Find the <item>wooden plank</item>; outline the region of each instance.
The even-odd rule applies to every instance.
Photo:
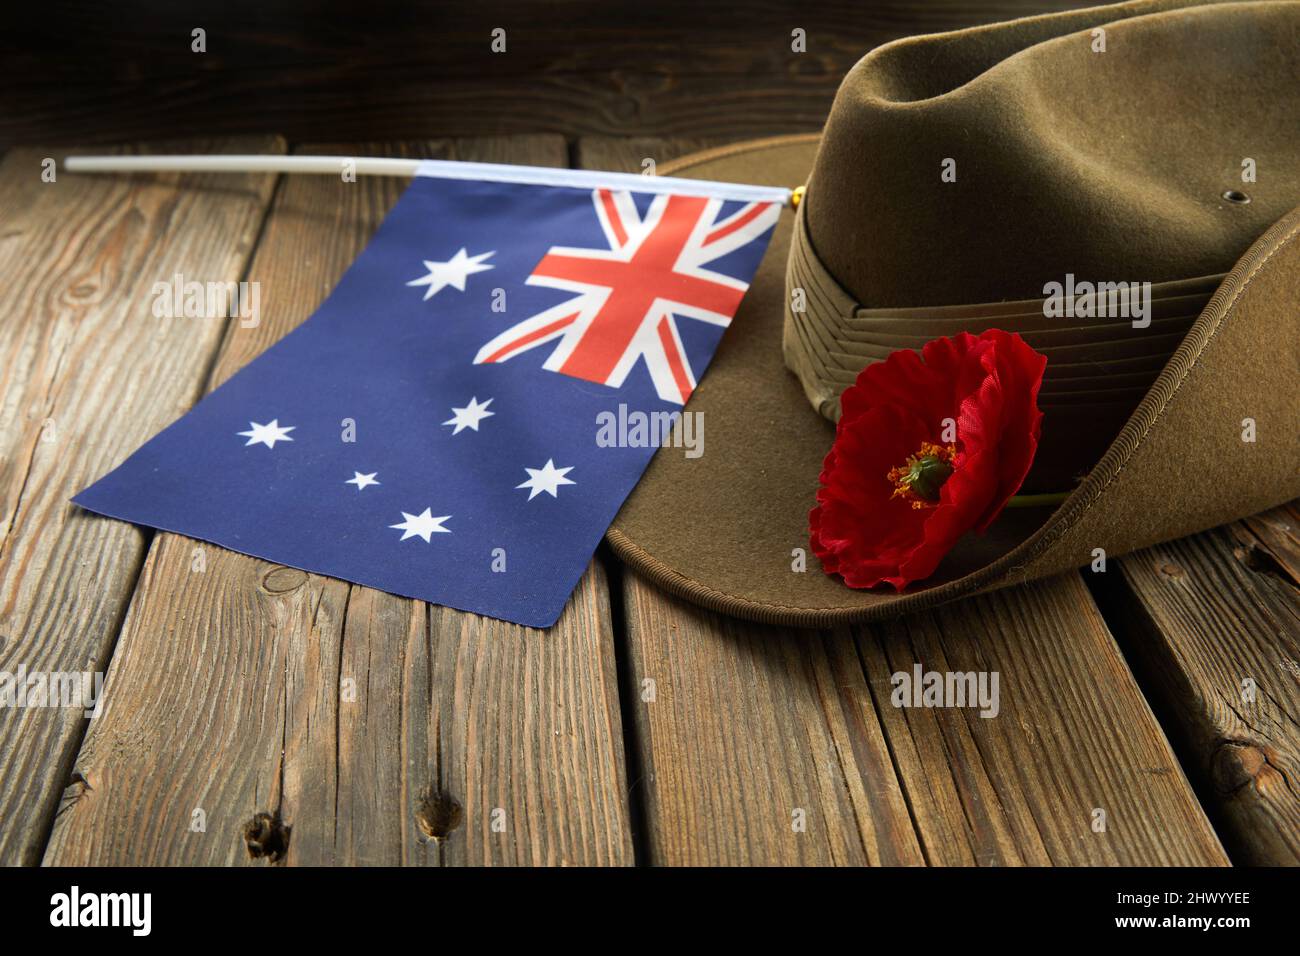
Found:
[[[430,136],[547,132],[560,134],[753,136],[817,130],[845,73],[867,50],[903,35],[944,30],[1077,6],[1076,0],[929,0],[904,4],[865,4],[844,0],[813,4],[774,0],[752,0],[742,8],[679,0],[637,5],[571,0],[546,5],[520,0],[488,4],[418,5],[377,16],[367,5],[333,5],[328,16],[304,17],[295,9],[253,0],[233,0],[205,9],[200,22],[186,7],[128,0],[108,6],[84,4],[75,18],[29,17],[0,56],[0,143],[55,136],[80,141],[263,129],[281,132],[295,142],[313,139],[407,139]],[[191,50],[191,31],[198,25],[207,30],[206,52]],[[506,30],[506,52],[492,49],[493,29]],[[795,29],[804,31],[805,52],[792,50]]]
[[[954,864],[1224,864],[1222,849],[1094,603],[1076,573],[884,625],[813,633],[729,620],[658,592],[633,572],[623,582],[631,686],[654,686],[654,700],[630,700],[646,811],[647,842],[652,862],[674,864],[909,863]],[[1001,711],[987,720],[963,709],[898,709],[891,702],[891,676],[919,664],[926,670],[999,673]],[[647,152],[662,162],[679,152],[672,141],[625,143],[609,139],[579,142],[583,165],[636,170]],[[1096,810],[1105,811],[1105,832],[1092,830]],[[794,828],[798,811],[803,811],[804,832]]]
[[[575,153],[576,164],[584,168],[628,171],[653,175],[659,172],[659,166],[681,156],[722,146],[738,141],[736,137],[719,136],[663,137],[643,135],[632,137],[588,136],[578,139]]]
[[[628,660],[632,686],[639,692],[631,703],[641,764],[637,771],[644,800],[649,863],[668,865],[920,865],[924,859],[875,709],[865,688],[851,638],[845,633],[801,633],[728,619],[663,594],[630,570],[624,578]]]
[[[592,565],[555,628],[542,632],[424,604],[281,567],[170,535],[157,536],[108,678],[109,710],[88,736],[44,859],[50,863],[326,864],[628,863],[632,855],[608,594],[602,568]],[[321,177],[288,177],[283,183],[249,274],[266,288],[267,313],[257,330],[232,329],[212,380],[217,383],[308,316],[359,252],[404,185],[394,180],[364,179],[352,185]],[[557,137],[365,147],[360,151],[558,166],[566,163],[566,145]],[[303,146],[303,151],[359,151],[352,146]],[[205,555],[206,571],[191,573],[196,549]],[[191,829],[194,811],[202,809],[205,830]]]
[[[1119,621],[1125,649],[1155,699],[1186,766],[1221,826],[1220,834],[1236,862],[1266,865],[1300,865],[1300,509],[1296,503],[1183,540],[1164,544],[1118,559],[1118,575],[1106,575],[1100,592],[1113,620]]]
[[[61,172],[54,184],[41,181],[41,161],[51,150],[22,148],[9,154],[0,168],[0,268],[5,294],[0,302],[0,628],[0,672],[98,671],[107,664],[149,537],[130,525],[93,517],[68,504],[69,497],[105,472],[174,418],[199,392],[226,325],[224,319],[154,318],[152,287],[181,273],[193,281],[238,280],[271,197],[272,176],[79,177]],[[80,708],[3,709],[0,713],[0,864],[35,863],[40,853],[86,722]],[[258,138],[163,145],[167,150],[279,152],[284,147],[276,138]]]

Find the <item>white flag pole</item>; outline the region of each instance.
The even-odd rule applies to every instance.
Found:
[[[358,175],[415,176],[420,168],[421,160],[415,159],[333,156],[273,155],[151,155],[147,156],[67,156],[64,161],[64,168],[71,172],[99,173],[104,172],[165,172],[298,173],[340,175],[346,171],[354,172]]]
[[[771,202],[796,205],[801,191],[782,188],[600,171],[396,158],[284,155],[153,155],[145,156],[66,156],[63,169],[76,173],[155,172],[294,173],[328,175],[417,176],[587,188],[601,186],[653,193],[675,193],[754,202]]]

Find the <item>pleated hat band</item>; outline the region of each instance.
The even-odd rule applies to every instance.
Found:
[[[838,420],[840,394],[864,368],[901,348],[919,349],[930,339],[966,332],[977,334],[993,327],[1016,332],[1050,359],[1042,390],[1043,406],[1131,403],[1136,405],[1222,281],[1222,274],[1147,284],[1119,284],[1105,291],[1082,285],[1086,293],[1066,288],[1060,295],[1026,300],[893,309],[859,304],[826,269],[809,240],[806,219],[808,203],[801,203],[796,213],[787,269],[783,353],[786,366],[796,375],[810,404],[827,420]]]

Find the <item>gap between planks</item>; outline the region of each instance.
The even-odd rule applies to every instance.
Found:
[[[1115,570],[1090,581],[1144,687],[1155,705],[1235,862],[1260,865],[1300,865],[1300,510],[1295,502],[1192,537],[1165,543],[1118,559]]]

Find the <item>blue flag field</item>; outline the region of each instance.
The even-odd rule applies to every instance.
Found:
[[[542,628],[554,624],[608,526],[657,449],[598,440],[601,421],[635,412],[679,413],[703,373],[758,266],[786,195],[780,190],[616,174],[432,162],[422,168],[367,247],[314,315],[73,500],[90,511],[208,541],[249,555],[423,600]]]

